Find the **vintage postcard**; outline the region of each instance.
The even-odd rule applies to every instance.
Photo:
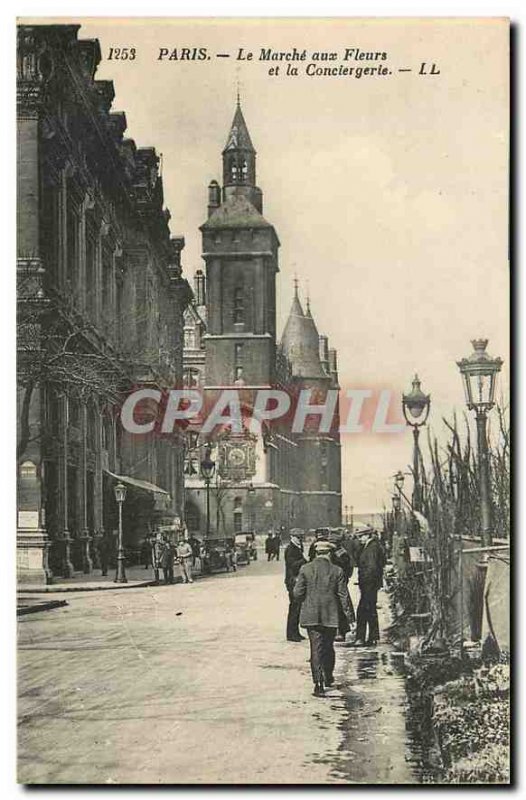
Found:
[[[510,717],[509,138],[509,20],[496,18],[217,18],[99,18],[17,19],[17,326],[18,444],[17,452],[18,780],[21,784],[280,785],[508,784]]]

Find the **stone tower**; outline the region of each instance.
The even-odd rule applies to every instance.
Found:
[[[206,264],[207,306],[207,321],[205,375],[205,388],[210,389],[243,384],[247,389],[268,386],[274,383],[276,358],[276,308],[275,291],[279,242],[274,228],[263,216],[262,193],[256,184],[256,153],[238,101],[231,127],[223,153],[223,187],[213,180],[208,189],[208,220],[201,226],[203,258]]]
[[[326,433],[320,432],[318,419],[309,420],[302,432],[297,435],[297,485],[301,498],[301,520],[304,527],[339,526],[341,521],[341,452],[338,428],[338,406],[336,406],[335,423],[332,429]],[[309,299],[304,312],[299,298],[296,284],[290,313],[281,338],[281,350],[291,364],[293,384],[297,391],[311,390],[311,403],[324,403],[328,390],[338,390],[337,357],[335,349],[329,349],[327,337],[319,334],[311,312]]]

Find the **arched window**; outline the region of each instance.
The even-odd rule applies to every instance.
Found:
[[[244,305],[243,290],[240,286],[234,289],[233,304],[233,320],[235,324],[244,323]]]
[[[190,388],[195,387],[199,385],[199,379],[200,375],[198,370],[191,368],[185,369],[184,378],[184,383],[185,387]]]

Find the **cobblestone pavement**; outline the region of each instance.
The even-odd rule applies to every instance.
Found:
[[[287,600],[283,584],[283,563],[259,561],[232,574],[223,574],[192,584],[68,595],[68,606],[19,618],[19,781],[26,783],[262,783],[416,783],[406,727],[404,682],[391,663],[387,644],[371,650],[338,649],[336,675],[338,686],[322,700],[311,697],[307,642],[296,644],[283,640]],[[386,596],[380,592],[381,618],[385,621]]]

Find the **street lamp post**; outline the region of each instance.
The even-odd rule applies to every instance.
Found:
[[[255,533],[256,526],[255,513],[255,488],[251,482],[250,482],[247,489],[247,494],[249,502],[249,528]]]
[[[118,505],[119,520],[118,531],[118,544],[117,555],[116,574],[114,582],[119,583],[127,583],[124,563],[125,559],[123,541],[122,507],[126,496],[126,488],[120,481],[114,488],[115,499]]]
[[[206,486],[206,539],[208,540],[210,536],[210,484],[214,474],[216,463],[211,459],[211,448],[208,444],[205,449],[205,454],[203,459],[200,464],[201,468],[201,473]]]
[[[354,508],[351,504],[350,511],[350,522],[351,532],[355,531],[354,530]]]
[[[394,515],[395,531],[398,532],[399,515],[401,508],[401,498],[399,493],[394,493],[392,496],[392,503]]]
[[[430,404],[430,396],[423,393],[421,389],[421,383],[416,373],[412,383],[412,390],[407,394],[402,394],[402,406],[406,424],[413,428],[413,433],[414,442],[413,451],[413,475],[414,479],[413,498],[413,509],[419,512],[422,512],[422,488],[420,482],[420,460],[419,437],[420,429],[426,422],[429,416]]]
[[[463,380],[467,406],[470,410],[474,410],[476,415],[478,460],[479,464],[479,485],[481,508],[481,538],[483,547],[489,547],[492,543],[491,526],[492,528],[487,433],[487,415],[494,405],[496,382],[497,375],[501,369],[503,362],[501,358],[493,358],[485,351],[489,340],[485,339],[472,340],[473,352],[469,357],[457,362]]]

